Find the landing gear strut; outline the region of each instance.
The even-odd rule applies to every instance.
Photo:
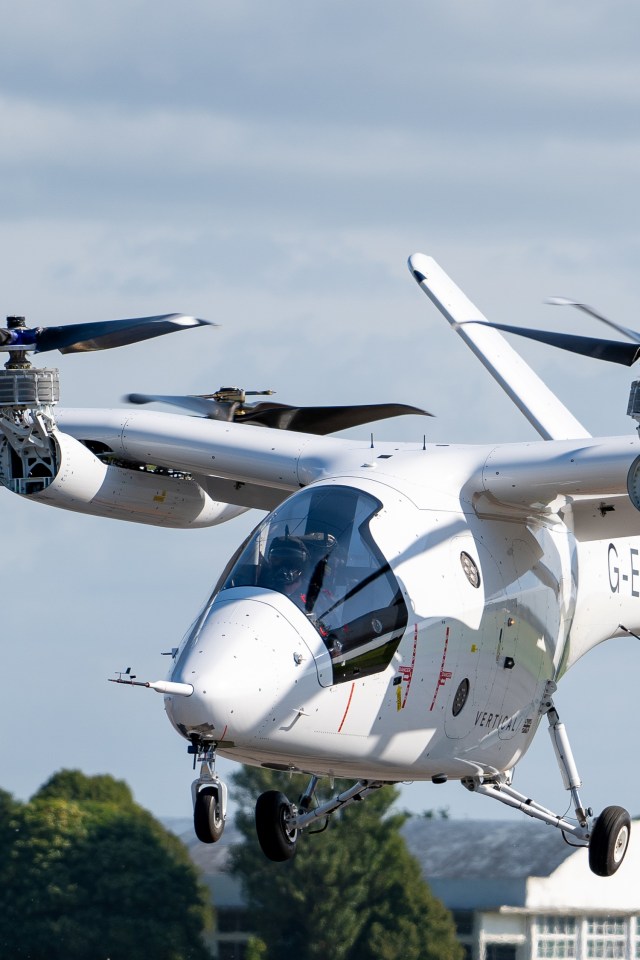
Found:
[[[383,786],[381,781],[359,781],[344,792],[311,809],[311,805],[318,778],[313,776],[297,805],[290,803],[284,795],[277,791],[267,791],[258,798],[255,811],[257,836],[261,847],[268,859],[278,862],[290,859],[295,855],[298,836],[301,831],[322,820],[327,821],[331,813],[354,802],[362,800],[368,793]]]
[[[461,782],[467,789],[493,798],[534,818],[556,827],[576,840],[578,846],[589,846],[589,867],[596,874],[604,877],[613,875],[622,863],[628,847],[630,836],[630,816],[625,809],[615,806],[605,808],[598,818],[593,818],[592,810],[583,806],[578,790],[582,785],[572,753],[565,727],[560,721],[552,699],[552,694],[557,687],[551,681],[547,686],[541,707],[541,713],[546,714],[549,724],[549,732],[565,787],[571,793],[576,821],[570,820],[556,814],[512,788],[510,774],[505,773],[492,777],[479,777],[467,778]]]
[[[192,784],[192,795],[194,815],[194,830],[199,840],[204,843],[215,843],[221,838],[225,826],[227,803],[227,788],[225,783],[219,779],[215,771],[215,750],[210,748],[197,754],[197,759],[201,761],[200,775]]]

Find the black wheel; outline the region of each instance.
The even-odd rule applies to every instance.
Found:
[[[213,789],[205,787],[197,793],[194,809],[194,827],[197,838],[204,843],[215,843],[220,839],[224,830],[224,821],[218,800],[217,792]]]
[[[606,877],[613,875],[621,865],[627,851],[630,837],[630,815],[625,809],[617,806],[611,806],[604,809],[596,821],[589,844],[589,866],[596,875]]]
[[[266,857],[274,862],[281,862],[291,859],[295,855],[298,831],[287,826],[286,818],[291,810],[291,805],[284,794],[277,791],[267,791],[259,796],[255,810],[256,831],[260,845]]]

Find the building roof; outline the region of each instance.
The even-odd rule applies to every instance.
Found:
[[[452,909],[496,908],[500,906],[526,906],[527,880],[531,877],[547,877],[577,850],[564,842],[558,830],[532,820],[506,821],[432,819],[418,816],[409,818],[402,830],[409,849],[421,864],[424,877],[436,895]],[[220,841],[215,844],[202,844],[195,838],[191,818],[170,818],[163,821],[186,845],[195,864],[199,867],[219,906],[242,905],[240,886],[227,872],[229,848],[242,840],[239,832],[230,821]]]
[[[527,880],[532,876],[548,877],[577,850],[566,844],[558,830],[536,821],[447,820],[411,817],[401,830],[409,848],[421,864],[424,877],[435,894],[452,909],[489,909],[503,906],[524,907],[527,899]]]
[[[425,875],[430,878],[448,878],[464,876],[468,878],[486,879],[487,875],[515,879],[525,879],[531,876],[547,876],[576,850],[564,842],[558,830],[533,820],[507,821],[435,819],[411,817],[401,830],[409,847],[422,865]]]
[[[589,869],[586,850],[565,843],[559,830],[533,820],[506,821],[432,819],[416,816],[408,819],[402,830],[409,849],[421,865],[424,878],[436,896],[452,910],[497,910],[502,908],[538,912],[640,913],[640,842],[633,842],[640,834],[640,822],[633,822],[631,843],[624,863],[614,877],[598,878]],[[228,872],[228,853],[242,838],[232,821],[228,823],[220,841],[215,844],[202,844],[196,839],[191,818],[169,818],[162,822],[184,842],[212,893],[213,901],[218,907],[241,908],[244,902],[240,882]]]

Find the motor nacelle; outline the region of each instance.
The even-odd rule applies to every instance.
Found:
[[[56,430],[37,436],[34,431],[26,443],[18,445],[13,437],[0,439],[0,483],[15,493],[33,500],[77,512],[161,526],[179,528],[205,527],[223,522],[243,512],[245,508],[214,501],[193,476],[185,474],[177,476],[166,471],[158,472],[152,466],[140,464],[137,469],[103,461],[79,441]]]

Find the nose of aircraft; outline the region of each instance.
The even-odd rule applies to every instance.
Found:
[[[243,743],[264,739],[279,723],[290,719],[296,696],[303,697],[303,688],[318,687],[317,671],[312,651],[301,635],[305,627],[315,633],[301,613],[293,608],[291,619],[302,618],[299,630],[278,607],[283,598],[264,595],[266,599],[246,598],[215,601],[200,632],[189,641],[179,656],[170,680],[193,685],[194,693],[188,697],[169,697],[165,701],[168,716],[178,731],[190,739],[194,735],[210,740]]]

